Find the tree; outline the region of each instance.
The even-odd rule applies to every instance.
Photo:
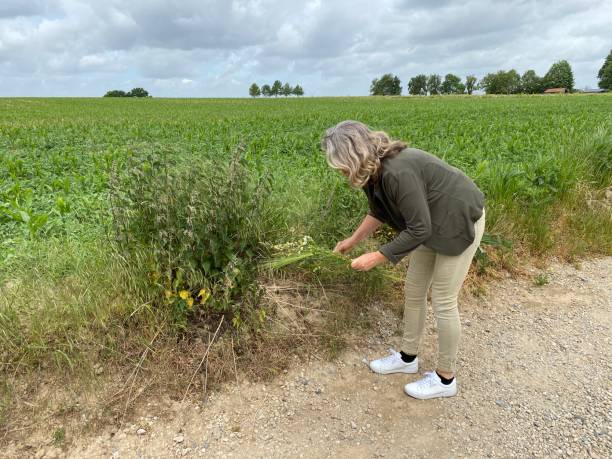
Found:
[[[261,91],[259,87],[256,83],[254,83],[250,86],[249,91],[249,95],[252,97],[258,97],[261,95]]]
[[[293,92],[293,89],[289,83],[285,83],[282,87],[279,93],[286,97],[290,96]]]
[[[126,92],[121,90],[111,90],[107,92],[103,97],[126,97]]]
[[[430,95],[436,95],[440,93],[441,89],[441,79],[440,75],[434,74],[428,76],[427,83],[427,91],[428,91]]]
[[[520,84],[521,88],[521,92],[529,94],[536,94],[542,92],[542,78],[538,76],[534,70],[527,70],[522,74]]]
[[[420,74],[412,78],[411,78],[408,84],[408,88],[409,94],[414,95],[427,95],[427,76],[423,74]]]
[[[465,87],[461,81],[459,77],[453,74],[447,74],[441,86],[441,90],[443,94],[460,94],[465,91]]]
[[[498,88],[497,74],[488,73],[482,78],[478,84],[479,89],[484,90],[486,94],[495,94],[499,93]]]
[[[466,80],[465,88],[468,94],[471,95],[476,88],[477,84],[477,80],[476,76],[472,75],[467,75]]]
[[[264,84],[261,88],[261,94],[265,97],[270,97],[272,94],[270,85],[266,84]]]
[[[276,97],[281,94],[282,86],[282,85],[281,81],[277,80],[273,83],[273,84],[271,88],[271,95]]]
[[[135,88],[134,88],[125,95],[128,97],[149,97],[149,93],[144,89],[139,87]]]
[[[543,78],[543,89],[555,88],[560,87],[565,88],[572,93],[574,86],[574,80],[572,68],[566,60],[562,60],[553,64]]]
[[[378,79],[374,79],[371,84],[370,90],[370,94],[374,96],[379,95],[387,96],[390,95],[401,95],[402,90],[401,86],[401,82],[399,78],[391,74],[386,74]]]
[[[612,90],[612,49],[606,58],[604,63],[598,73],[598,80],[599,78],[598,86],[602,89]]]
[[[521,79],[518,73],[513,69],[509,71],[500,70],[496,73],[490,73],[484,76],[479,84],[480,88],[485,90],[486,94],[515,94],[520,92],[521,86]]]
[[[505,78],[504,83],[505,81],[506,94],[517,94],[521,92],[521,78],[517,71],[513,69],[509,70],[511,71],[506,72]]]
[[[293,89],[293,94],[297,96],[302,96],[304,95],[304,91],[302,87],[298,84]]]

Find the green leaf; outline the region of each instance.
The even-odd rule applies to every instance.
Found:
[[[212,268],[210,260],[206,259],[208,260],[204,260],[202,264],[205,272],[208,275],[212,274],[211,273]]]
[[[26,212],[22,210],[20,210],[19,209],[18,214],[20,217],[20,221],[24,223],[29,223],[30,219],[30,215]]]

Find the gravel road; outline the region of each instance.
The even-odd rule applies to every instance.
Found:
[[[374,375],[361,360],[386,354],[388,346],[399,345],[399,337],[393,334],[400,322],[391,312],[381,310],[379,325],[361,345],[347,351],[334,363],[316,359],[294,367],[268,384],[236,383],[199,404],[150,399],[130,425],[120,430],[109,429],[94,438],[78,438],[66,452],[55,449],[38,450],[37,457],[137,458],[194,457],[385,457],[394,458],[501,457],[612,457],[611,424],[612,413],[611,330],[612,320],[612,257],[584,262],[579,270],[568,264],[554,264],[546,271],[550,283],[537,287],[530,278],[501,280],[491,286],[485,298],[465,298],[461,305],[463,329],[458,378],[459,396],[445,400],[418,401],[403,395],[403,385],[418,375]],[[431,370],[435,354],[435,328],[429,316],[420,370]]]

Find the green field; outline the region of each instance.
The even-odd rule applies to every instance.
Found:
[[[117,249],[111,204],[108,185],[115,173],[130,188],[130,170],[148,160],[149,171],[170,162],[174,182],[155,176],[139,192],[158,204],[157,212],[171,205],[174,222],[185,222],[190,192],[198,190],[198,208],[207,212],[194,231],[206,238],[201,222],[223,221],[214,233],[226,251],[206,258],[189,259],[184,280],[172,277],[165,289],[187,289],[192,296],[203,286],[225,300],[209,303],[212,312],[231,312],[235,327],[248,320],[241,309],[228,304],[241,301],[244,288],[227,295],[221,284],[228,281],[228,266],[243,273],[231,281],[243,286],[255,279],[258,259],[271,255],[264,248],[310,236],[318,248],[333,248],[338,239],[347,237],[366,211],[364,193],[349,189],[340,175],[328,168],[318,142],[325,129],[341,120],[356,119],[439,156],[468,173],[487,195],[487,240],[502,244],[506,253],[502,266],[520,265],[529,256],[557,255],[570,259],[593,254],[612,254],[612,229],[609,210],[602,198],[612,178],[612,95],[573,95],[569,96],[330,98],[257,100],[145,99],[0,99],[0,355],[4,373],[47,366],[74,370],[83,355],[105,358],[120,347],[121,329],[128,325],[136,330],[143,324],[128,322],[157,301],[160,292],[147,293],[146,278],[154,268],[145,242],[154,236],[140,234],[154,219],[154,215],[141,215],[137,202],[125,216],[139,233],[139,258],[129,260]],[[228,162],[240,144],[243,157],[240,167],[258,180],[239,175],[243,188],[235,193],[227,182]],[[194,312],[178,299],[172,312],[192,321]],[[262,176],[267,184],[259,204],[248,201]],[[173,242],[184,258],[192,257],[180,239]],[[164,189],[169,183],[181,190],[170,199]],[[248,216],[247,224],[232,233],[242,214]],[[238,234],[246,243],[240,248],[231,241]],[[203,257],[212,249],[200,240]],[[148,317],[141,322],[161,324],[166,322]],[[203,305],[198,314],[206,317],[208,306]],[[132,277],[131,270],[144,269]]]

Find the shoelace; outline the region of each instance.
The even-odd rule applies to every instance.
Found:
[[[389,348],[390,355],[387,356],[382,359],[381,358],[381,362],[387,363],[391,363],[395,360],[397,359],[399,353],[392,348]]]
[[[417,382],[417,386],[421,389],[430,387],[436,384],[437,381],[434,372],[426,372],[424,378],[423,378],[418,381]]]

